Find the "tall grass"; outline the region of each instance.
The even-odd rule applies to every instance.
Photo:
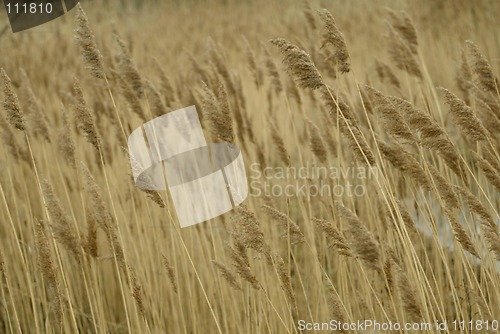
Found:
[[[0,191],[0,332],[20,333],[300,333],[300,323],[351,322],[370,319],[383,323],[449,323],[446,331],[433,328],[422,332],[482,332],[477,321],[500,320],[500,99],[498,73],[500,47],[491,27],[499,27],[489,14],[500,12],[499,3],[491,1],[476,8],[463,1],[434,8],[451,21],[428,22],[426,7],[403,1],[364,2],[284,3],[255,0],[243,3],[211,1],[209,6],[172,2],[119,7],[86,5],[40,28],[14,35],[2,34],[0,133],[2,137]],[[181,230],[168,191],[142,191],[134,185],[127,148],[127,135],[148,120],[175,109],[195,104],[209,142],[234,142],[243,152],[251,195],[236,210],[199,225]],[[288,196],[253,188],[266,182],[274,190],[301,185],[309,192]],[[301,176],[295,172],[304,167],[344,173]],[[334,189],[359,189],[359,193],[318,194],[324,185]]]

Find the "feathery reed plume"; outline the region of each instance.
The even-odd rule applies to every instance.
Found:
[[[145,90],[151,112],[154,117],[157,117],[163,115],[167,113],[167,108],[164,103],[163,99],[160,94],[156,88],[150,81],[146,80],[145,81]]]
[[[125,99],[128,104],[129,108],[141,118],[141,120],[146,120],[146,116],[145,116],[141,102],[131,87],[121,75],[117,76],[118,83],[121,89],[123,95]]]
[[[402,11],[399,13],[394,12],[393,10],[387,9],[389,16],[389,21],[391,25],[397,33],[405,42],[409,47],[412,53],[416,55],[418,48],[418,43],[417,32],[411,19],[405,11]]]
[[[440,172],[433,165],[429,164],[426,166],[429,170],[429,175],[432,179],[436,187],[436,189],[440,197],[445,203],[448,210],[451,210],[459,208],[459,199],[457,194],[455,190],[452,185],[448,182],[446,178],[442,176]]]
[[[320,130],[317,125],[313,123],[310,119],[307,119],[307,126],[308,130],[309,142],[311,149],[313,153],[319,161],[323,164],[327,164],[327,152],[325,144],[323,139],[320,133]]]
[[[455,80],[458,89],[462,94],[464,100],[467,105],[470,105],[470,91],[472,79],[472,74],[471,69],[468,64],[465,52],[462,49],[461,54],[461,60],[460,65],[456,71]]]
[[[273,260],[281,285],[282,290],[284,291],[285,295],[295,311],[297,310],[296,300],[295,299],[295,295],[287,268],[283,259],[279,254],[275,253],[273,256]]]
[[[24,109],[28,111],[28,119],[29,129],[36,135],[38,135],[50,143],[50,138],[49,127],[47,118],[45,114],[41,109],[39,102],[34,93],[32,89],[30,80],[27,75],[25,71],[21,68],[21,86],[22,94],[26,103],[26,109]]]
[[[301,105],[302,104],[302,100],[299,89],[298,88],[293,81],[294,80],[288,79],[290,80],[286,80],[286,91],[287,95],[294,99],[296,101],[297,105]]]
[[[327,221],[322,219],[315,218],[311,218],[311,220],[317,228],[323,232],[327,238],[330,243],[327,247],[332,247],[337,250],[339,254],[344,256],[351,257],[353,256],[350,248],[347,242],[340,232],[333,223]]]
[[[139,282],[135,273],[134,269],[130,266],[128,266],[128,270],[130,274],[132,293],[132,295],[135,301],[137,307],[142,317],[145,317],[146,313],[145,314],[146,311],[144,303],[144,294],[142,285]]]
[[[212,262],[217,269],[228,284],[233,288],[237,290],[242,290],[241,286],[237,280],[236,275],[223,264],[217,261],[213,260],[212,261]]]
[[[335,207],[338,214],[349,223],[348,232],[351,236],[351,248],[355,255],[361,259],[368,268],[378,271],[381,271],[381,258],[378,244],[377,243],[372,235],[366,227],[361,222],[356,214],[338,202],[336,202]]]
[[[348,104],[339,96],[335,96],[333,93],[333,89],[326,85],[320,88],[321,98],[329,113],[333,120],[337,120],[338,115],[342,114],[345,119],[349,120],[355,124],[357,124],[357,120],[351,110]]]
[[[144,90],[143,84],[141,76],[125,42],[122,41],[118,35],[114,34],[114,38],[120,49],[120,52],[117,57],[118,61],[118,69],[122,77],[127,83],[138,98],[140,98],[143,96]]]
[[[81,170],[84,180],[84,188],[89,198],[89,210],[91,217],[105,233],[109,243],[117,262],[125,272],[127,267],[126,264],[123,249],[119,241],[113,219],[108,210],[102,198],[99,187],[94,178],[84,163],[82,161],[81,166]]]
[[[95,221],[91,218],[87,219],[87,234],[85,242],[83,247],[87,254],[94,258],[98,257],[97,231],[97,226]]]
[[[247,248],[253,249],[259,253],[264,254],[268,254],[269,250],[269,246],[265,243],[263,231],[261,231],[260,224],[254,212],[253,212],[245,205],[240,205],[234,210],[235,212],[231,219],[235,226],[234,225],[233,237],[239,242]]]
[[[20,146],[12,129],[9,125],[5,119],[3,115],[0,114],[0,134],[2,138],[4,143],[7,147],[14,160],[18,160],[19,159],[31,164],[31,159],[28,150]]]
[[[489,136],[493,139],[497,139],[500,135],[497,129],[500,129],[500,118],[497,117],[489,105],[481,99],[476,96],[474,96],[473,100],[475,104],[475,108],[480,119],[483,125],[487,130]]]
[[[346,138],[349,144],[350,148],[353,152],[354,156],[358,162],[372,166],[376,164],[375,158],[368,144],[362,135],[361,131],[358,128],[354,123],[347,119],[345,119],[345,122],[341,122],[340,125],[341,134]]]
[[[490,163],[475,152],[473,152],[473,155],[476,161],[477,165],[483,172],[489,182],[499,190],[500,190],[500,175],[496,169]]]
[[[389,46],[389,56],[396,66],[398,68],[405,71],[409,74],[414,76],[422,80],[422,73],[419,65],[412,50],[410,45],[396,32],[394,27],[389,24],[389,33],[387,38]]]
[[[258,65],[257,64],[256,56],[248,40],[245,36],[242,36],[243,42],[245,46],[245,55],[251,72],[254,79],[254,82],[256,87],[260,87],[260,86],[262,82],[262,75],[263,77],[262,71]]]
[[[474,80],[483,91],[491,93],[495,95],[498,94],[498,84],[494,74],[491,66],[486,58],[479,49],[477,45],[473,42],[467,39],[465,43],[467,48],[470,55],[471,67],[472,71],[474,75]]]
[[[481,259],[469,235],[466,231],[462,226],[458,220],[457,217],[456,209],[445,209],[445,214],[448,219],[453,231],[455,239],[457,240],[464,249],[472,255],[479,259]]]
[[[160,80],[160,85],[165,105],[168,105],[176,100],[176,90],[174,86],[170,80],[167,76],[160,63],[157,58],[153,58],[153,64],[156,71],[159,76]]]
[[[298,225],[292,220],[288,216],[288,215],[270,206],[264,204],[261,207],[266,214],[277,222],[281,227],[285,231],[282,236],[286,238],[289,232],[290,235],[291,243],[296,244],[304,242],[304,236]]]
[[[413,134],[409,126],[405,120],[400,110],[392,104],[390,100],[384,96],[384,94],[369,86],[365,85],[364,88],[368,93],[374,106],[376,111],[381,115],[382,124],[387,132],[394,137],[411,143],[415,141]]]
[[[236,272],[241,278],[249,283],[254,289],[258,290],[260,289],[260,285],[256,277],[251,271],[250,264],[249,266],[248,258],[242,255],[240,251],[228,245],[229,255],[230,259],[231,258],[233,266]]]
[[[234,143],[234,136],[233,123],[227,93],[223,83],[219,82],[218,90],[215,94],[205,83],[203,87],[204,94],[203,105],[204,114],[209,122],[211,133],[214,139],[221,142]]]
[[[134,177],[133,176],[134,172],[140,173],[144,170],[144,166],[139,163],[135,157],[131,156],[127,148],[122,147],[123,152],[126,154],[131,164],[131,173],[129,173],[131,180],[135,183]],[[147,195],[147,197],[157,204],[161,208],[165,208],[166,204],[158,191],[154,190],[139,188],[142,191]],[[140,182],[146,186],[143,188],[153,188],[153,182],[150,176],[146,173],[143,174],[141,174]]]
[[[422,320],[422,314],[421,305],[417,297],[416,290],[412,286],[406,274],[400,266],[395,262],[393,262],[393,266],[395,269],[396,277],[396,284],[403,307],[410,320],[416,322]]]
[[[489,107],[494,114],[497,119],[500,120],[500,101],[496,96],[496,95],[484,91],[480,89],[477,85],[473,84],[471,84],[471,93],[473,97],[477,100],[480,100]]]
[[[470,296],[471,302],[477,305],[480,311],[481,313],[482,311],[482,316],[488,319],[492,319],[494,318],[491,313],[490,309],[486,303],[484,297],[482,296],[474,289],[467,284],[465,284],[465,287],[467,295]]]
[[[303,0],[302,3],[303,13],[309,25],[312,30],[316,30],[316,19],[312,10],[309,2],[305,0]]]
[[[329,280],[328,285],[328,306],[332,316],[332,318],[342,323],[347,323],[349,318],[347,314],[344,306],[336,290]],[[341,327],[339,330],[339,333],[347,333],[349,332]]]
[[[482,228],[482,232],[488,244],[490,250],[495,256],[498,261],[500,261],[500,236],[498,231],[498,227],[495,221],[488,211],[477,198],[467,189],[455,186],[456,191],[462,195],[466,199],[469,209],[474,213],[480,217],[480,224]]]
[[[59,151],[62,155],[65,160],[72,168],[76,168],[75,144],[71,132],[71,128],[69,118],[69,116],[65,110],[63,105],[61,105],[61,109],[63,121],[62,127],[59,130],[58,135],[58,139],[57,143],[59,148]]]
[[[386,248],[385,253],[385,259],[383,269],[384,273],[387,283],[387,287],[389,292],[393,292],[393,291],[395,287],[394,283],[395,283],[393,272],[393,269],[394,265],[400,265],[400,263],[393,249],[389,247],[390,248]]]
[[[163,264],[167,272],[167,276],[168,276],[173,288],[175,293],[177,294],[178,292],[177,279],[176,274],[174,268],[170,263],[170,262],[167,257],[163,254],[162,253]]]
[[[337,79],[337,62],[335,57],[335,53],[330,50],[326,48],[322,48],[319,53],[322,57],[322,61],[317,63],[320,73],[324,73],[329,77],[333,79]],[[317,51],[313,49],[312,52],[312,59],[314,60],[319,59],[319,55],[316,55]]]
[[[7,116],[7,121],[13,126],[17,129],[23,131],[25,130],[25,121],[23,116],[21,112],[21,109],[17,95],[14,90],[12,84],[11,80],[2,67],[1,70],[1,75],[4,83],[3,87],[4,97],[2,104]]]
[[[391,207],[392,215],[396,218],[394,219],[398,219],[398,211],[401,216],[403,222],[404,222],[405,226],[409,232],[414,234],[418,233],[417,227],[415,222],[412,217],[408,211],[404,206],[401,201],[400,201],[396,199],[396,207],[394,207],[391,203]]]
[[[227,90],[230,96],[236,96],[236,91],[235,86],[230,72],[227,66],[227,62],[222,54],[221,55],[220,49],[210,37],[209,42],[209,52],[210,60],[211,64],[215,67],[217,73],[223,80],[225,84]]]
[[[6,271],[4,257],[2,250],[0,248],[0,273],[4,276],[6,275]]]
[[[375,70],[381,81],[387,81],[394,86],[400,89],[401,85],[399,80],[391,69],[388,65],[376,59],[375,64]]]
[[[273,120],[270,120],[269,123],[272,141],[277,151],[279,157],[282,163],[283,163],[287,166],[290,166],[290,156],[287,150],[283,139],[279,132],[278,128]]]
[[[96,78],[101,79],[105,78],[102,56],[95,41],[95,36],[90,28],[86,14],[80,4],[78,4],[75,19],[76,25],[75,34],[76,41],[80,49],[80,52],[86,65],[86,68],[90,70],[91,75]]]
[[[274,89],[274,90],[277,95],[281,93],[283,90],[283,85],[277,68],[275,63],[272,58],[266,45],[264,44],[263,43],[262,48],[264,55],[265,66],[267,71],[267,73],[271,80],[271,85]]]
[[[472,140],[477,141],[487,140],[487,131],[469,106],[455,95],[445,88],[440,88],[444,92],[445,98],[445,102],[449,105],[450,109],[449,110],[458,126],[460,126],[465,133],[470,136]]]
[[[377,140],[377,144],[380,150],[383,155],[392,165],[400,170],[407,175],[417,183],[426,189],[430,189],[431,185],[430,181],[427,175],[424,170],[414,156],[414,155],[404,149],[404,147],[397,143],[393,143],[390,145],[382,141]]]
[[[300,88],[309,88],[314,90],[324,86],[322,78],[315,65],[311,59],[310,55],[303,50],[284,39],[280,38],[270,40],[271,43],[279,48],[283,57],[283,63],[287,71],[295,81]]]
[[[83,131],[89,143],[91,143],[99,152],[100,148],[100,138],[95,124],[94,117],[88,106],[86,101],[84,97],[79,83],[75,77],[73,88],[74,93],[76,101],[73,107],[78,128]]]
[[[45,178],[42,182],[42,189],[46,207],[52,223],[50,226],[57,241],[58,241],[74,255],[77,260],[80,260],[82,254],[80,245],[81,245],[80,239],[71,222],[71,219],[62,207],[59,200],[55,194],[51,185]]]
[[[94,178],[85,164],[82,162],[80,167],[84,178],[84,187],[85,191],[89,194],[89,204],[91,209],[90,211],[91,215],[95,220],[101,229],[105,231],[110,230],[112,227],[111,222],[112,218],[106,207],[106,206],[102,198],[100,190]]]
[[[350,58],[344,38],[343,34],[339,30],[333,17],[327,9],[323,9],[319,13],[324,25],[322,33],[322,49],[326,44],[331,44],[335,48],[334,55],[335,61],[338,67],[338,70],[342,73],[346,73],[350,71]]]
[[[63,311],[63,301],[55,266],[53,261],[51,252],[50,250],[48,238],[45,231],[44,222],[42,221],[35,221],[35,237],[38,262],[38,266],[48,285],[49,296],[52,298],[52,304],[55,309],[55,314],[59,323],[62,323]]]
[[[482,153],[485,160],[496,170],[500,173],[500,160],[496,157],[494,152],[487,146],[484,145],[480,148],[482,148]],[[500,129],[500,127],[496,128],[499,129]]]
[[[401,110],[411,128],[417,130],[420,134],[420,143],[425,147],[435,150],[443,159],[448,167],[468,185],[468,179],[465,173],[466,167],[459,154],[455,146],[443,128],[430,116],[417,108],[410,102],[401,98],[390,96],[388,97],[395,107]]]

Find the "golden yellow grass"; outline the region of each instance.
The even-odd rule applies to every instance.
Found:
[[[336,320],[346,322],[369,319],[389,323],[452,321],[500,320],[500,141],[499,46],[496,34],[500,9],[498,1],[423,1],[331,1],[210,1],[202,6],[194,2],[126,2],[122,5],[85,6],[32,31],[0,35],[1,66],[0,160],[0,333],[300,333],[299,320],[320,323]],[[203,224],[181,230],[168,192],[140,191],[132,181],[126,139],[133,129],[158,115],[192,104],[196,105],[209,141],[235,142],[242,150],[249,178],[255,175],[255,169],[314,166],[376,170],[375,177],[354,180],[343,176],[301,180],[310,185],[347,186],[351,181],[366,190],[361,196],[250,196],[240,208]],[[281,187],[296,181],[289,173],[289,179],[262,180]],[[465,328],[462,332],[475,333],[482,330]],[[444,229],[451,237],[442,239]],[[461,332],[449,326],[448,332]]]

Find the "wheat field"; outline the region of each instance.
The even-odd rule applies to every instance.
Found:
[[[500,42],[499,33],[500,2],[492,0],[265,1],[261,0],[151,1],[85,1],[61,18],[21,33],[0,29],[0,122],[2,170],[0,174],[0,333],[498,333],[500,328]],[[133,130],[156,117],[190,105],[196,106],[208,142],[231,143],[241,148],[250,192],[244,203],[225,215],[182,229],[169,191],[142,190],[135,186],[126,142]],[[1,5],[2,25],[7,15]]]

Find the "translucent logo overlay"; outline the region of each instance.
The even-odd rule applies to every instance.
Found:
[[[231,210],[244,201],[248,194],[248,187],[244,163],[241,152],[236,145],[225,143],[215,143],[207,144],[195,106],[190,106],[166,114],[149,121],[132,132],[128,139],[128,145],[133,175],[136,184],[140,189],[151,190],[169,190],[181,227],[191,226],[211,219]]]
[[[35,27],[41,25],[61,16],[74,7],[79,3],[79,0],[4,0],[3,2],[7,13],[11,28],[14,33]]]

